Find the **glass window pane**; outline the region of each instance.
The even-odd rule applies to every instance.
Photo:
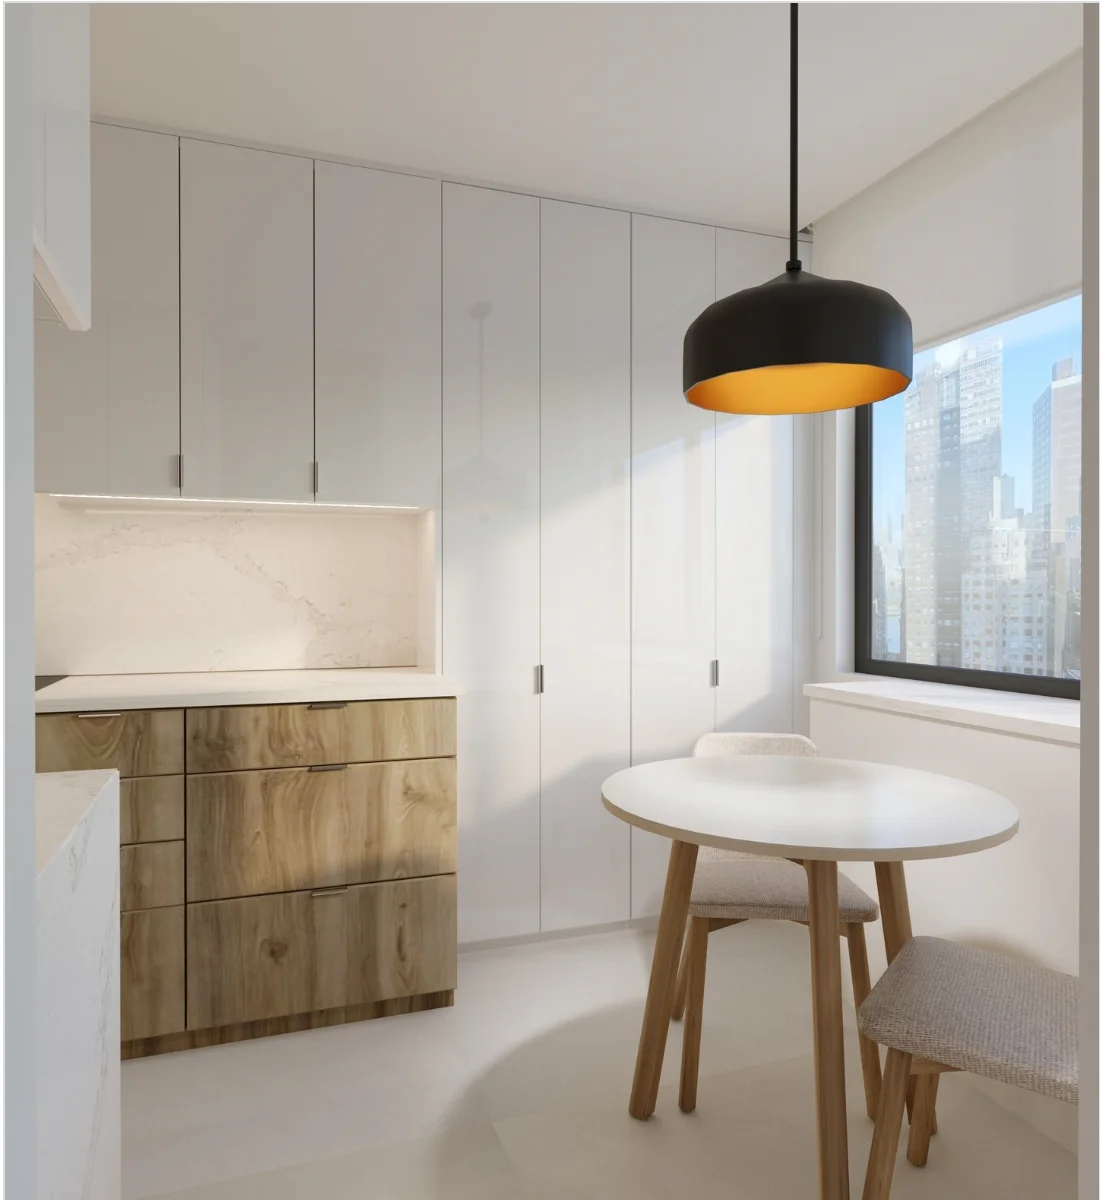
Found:
[[[1081,459],[1081,300],[1076,296],[915,355],[913,383],[907,392],[874,406],[872,418],[873,539],[871,569],[871,658],[946,667],[1079,679]]]

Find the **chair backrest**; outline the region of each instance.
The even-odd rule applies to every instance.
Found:
[[[693,756],[704,757],[730,755],[748,755],[817,756],[817,749],[813,742],[802,735],[779,733],[714,732],[705,734],[698,739],[693,750]]]

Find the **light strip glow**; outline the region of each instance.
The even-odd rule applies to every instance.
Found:
[[[59,500],[108,502],[126,504],[151,504],[158,505],[193,504],[219,508],[227,506],[253,507],[260,506],[270,506],[299,511],[312,511],[332,509],[349,509],[367,512],[374,511],[394,511],[419,512],[428,510],[416,506],[394,505],[378,505],[336,502],[329,502],[229,499],[214,499],[186,497],[123,496],[96,494],[47,493],[50,497]]]

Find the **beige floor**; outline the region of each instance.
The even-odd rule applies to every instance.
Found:
[[[631,930],[463,955],[457,1004],[446,1010],[126,1063],[123,1076],[125,1200],[157,1196],[194,1200],[690,1200],[805,1200],[816,1192],[806,932],[794,926],[757,924],[717,933],[711,947],[698,1110],[686,1117],[676,1107],[680,1029],[673,1027],[656,1116],[643,1125],[625,1111],[652,939]],[[945,1077],[940,1091],[940,1130],[924,1171],[898,1161],[894,1200],[1069,1200],[1076,1195],[1076,1158],[957,1077]],[[849,1100],[853,1194],[858,1197],[872,1128],[862,1110],[857,1056],[849,1054]]]

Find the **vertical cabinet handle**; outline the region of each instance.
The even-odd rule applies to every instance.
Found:
[[[543,695],[544,689],[544,668],[542,664],[535,666],[535,694]]]
[[[710,666],[710,682],[712,687],[717,688],[719,685],[719,660],[716,659],[711,661]]]

